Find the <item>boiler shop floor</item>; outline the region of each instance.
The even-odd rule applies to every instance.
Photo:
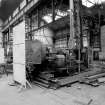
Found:
[[[74,84],[70,87],[64,87],[60,89],[56,90],[48,89],[39,87],[34,84],[30,90],[30,88],[22,90],[23,91],[19,92],[19,87],[14,86],[10,86],[7,84],[12,82],[13,75],[9,75],[8,77],[5,75],[3,75],[1,79],[0,77],[0,105],[88,105],[89,101],[92,100],[90,104],[91,105],[105,105],[105,85],[102,85],[98,87],[90,87],[92,86],[76,83]]]

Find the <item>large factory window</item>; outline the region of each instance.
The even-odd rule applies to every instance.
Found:
[[[88,47],[88,41],[87,37],[83,37],[83,47]]]
[[[69,0],[66,1],[62,0],[49,0],[47,3],[43,4],[42,8],[39,9],[40,24],[40,26],[42,26],[49,23],[54,22],[52,21],[57,20],[64,17],[69,15]]]
[[[38,28],[38,22],[37,13],[35,16],[34,14],[31,18],[31,29],[33,30]]]
[[[55,20],[57,20],[64,17],[69,15],[69,0],[55,0],[55,6],[54,4],[55,8]]]
[[[47,1],[42,1],[39,6],[31,11],[26,18],[26,22],[24,23],[26,23],[25,27],[26,31],[25,29],[26,33],[26,39],[30,39],[28,40],[34,39],[32,38],[33,36],[33,32],[46,25],[49,25],[50,23],[50,26],[48,26],[50,30],[51,29],[53,31],[55,31],[55,27],[57,29],[61,29],[59,28],[64,27],[70,25],[68,24],[69,22],[69,17],[66,16],[69,16],[69,0],[63,1],[65,0],[49,0]],[[53,21],[57,21],[55,22]],[[58,24],[57,22],[58,21]]]
[[[46,24],[51,23],[53,20],[52,5],[52,0],[48,0],[45,4],[44,2],[42,6],[42,3],[41,6],[39,8],[39,17],[40,21],[39,19],[39,25],[42,26]]]
[[[59,49],[57,48],[63,49],[67,48],[67,38],[62,38],[64,39],[59,39],[55,41],[55,48],[56,48]]]
[[[9,30],[7,30],[4,34],[3,32],[4,35],[3,40],[4,54],[7,64],[11,66],[12,68],[13,56],[13,49],[12,51],[13,47],[13,36],[12,29],[10,27]]]
[[[69,27],[64,27],[55,31],[55,47],[58,48],[64,49],[67,48],[68,37],[70,32],[69,29]],[[60,26],[59,25],[59,27],[60,27]]]
[[[37,9],[36,9],[32,11],[29,15],[27,19],[27,24],[28,24],[30,28],[29,27],[29,31],[32,31],[38,28],[38,14]]]

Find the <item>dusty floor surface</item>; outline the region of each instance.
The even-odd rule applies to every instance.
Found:
[[[92,98],[92,103],[91,101],[90,105],[105,105],[105,85],[102,85],[98,87],[92,87],[90,86],[77,83],[72,85],[72,87],[65,87],[58,90],[54,90],[42,88],[38,87],[39,86],[32,85],[32,89],[21,90],[23,91],[19,92],[19,87],[13,86],[9,86],[8,83],[12,82],[12,76],[6,77],[5,75],[1,78],[0,79],[0,105],[88,105],[88,103]]]

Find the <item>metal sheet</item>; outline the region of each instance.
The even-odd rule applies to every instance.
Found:
[[[18,82],[23,85],[26,85],[26,75],[25,71],[26,73],[25,66],[25,22],[24,21],[18,24],[18,25],[13,28],[13,74],[14,80]]]
[[[39,40],[34,40],[36,41],[26,41],[26,62],[29,63],[37,64],[41,64],[42,61],[45,55],[45,48]]]

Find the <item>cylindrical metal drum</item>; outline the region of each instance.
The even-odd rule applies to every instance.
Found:
[[[55,63],[56,61],[56,66],[59,67],[64,67],[65,65],[65,56],[60,54],[59,54],[57,56],[56,54],[56,59]]]

